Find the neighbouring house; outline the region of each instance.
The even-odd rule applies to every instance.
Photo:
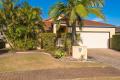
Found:
[[[46,27],[44,27],[47,32],[49,32],[53,31],[53,21],[50,19],[45,20],[43,21],[45,26]]]
[[[80,33],[80,36],[82,40],[83,45],[86,46],[88,47],[86,48],[112,48],[111,42],[113,41],[111,39],[114,34],[115,36],[115,31],[116,27],[113,25],[100,22],[93,21],[89,20],[84,20],[83,22],[84,26],[82,28],[82,32],[79,28],[78,26],[76,29],[77,33]],[[46,26],[46,30],[50,31],[52,28],[53,33],[54,33],[58,32],[56,30],[56,23],[55,23],[50,19],[46,19],[48,20],[44,20]],[[71,28],[70,27],[68,28],[64,20],[63,22],[62,20],[61,25],[61,29],[62,31],[66,31],[71,32]]]
[[[120,34],[120,27],[116,27],[116,34]]]

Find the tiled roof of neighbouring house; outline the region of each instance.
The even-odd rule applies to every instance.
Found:
[[[120,32],[120,27],[117,27],[116,30],[116,32]]]
[[[104,23],[95,21],[87,20],[83,20],[84,27],[114,27],[114,25]],[[47,30],[52,27],[53,23],[54,23],[51,19],[48,19],[43,21],[45,24],[45,29],[47,29]],[[63,22],[64,24],[66,23],[64,22]]]
[[[88,20],[84,20],[83,22],[84,26],[91,27],[113,27],[114,25],[104,23],[95,21]]]
[[[45,30],[50,30],[48,29],[52,28],[53,22],[51,21],[47,21],[45,20],[43,21],[45,26]]]

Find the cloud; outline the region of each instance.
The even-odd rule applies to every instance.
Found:
[[[103,22],[103,20],[99,18],[95,18],[91,20],[94,20],[92,21]]]

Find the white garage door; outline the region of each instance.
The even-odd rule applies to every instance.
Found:
[[[89,48],[108,48],[109,46],[109,33],[105,33],[95,32],[81,32],[81,36],[83,44],[83,45],[88,47]]]

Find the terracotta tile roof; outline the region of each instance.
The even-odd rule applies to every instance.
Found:
[[[85,27],[114,27],[114,25],[104,23],[95,21],[88,20],[84,20],[83,23]],[[45,25],[45,29],[48,30],[50,29],[48,28],[52,28],[54,22],[50,19],[47,19],[43,21]]]
[[[52,28],[53,24],[53,22],[49,20],[45,20],[43,21],[45,26],[45,30],[50,30]]]
[[[93,21],[89,20],[84,20],[83,22],[84,26],[91,27],[113,27],[114,25],[104,23],[100,22]]]
[[[120,32],[120,27],[117,27],[116,30],[116,32]]]

